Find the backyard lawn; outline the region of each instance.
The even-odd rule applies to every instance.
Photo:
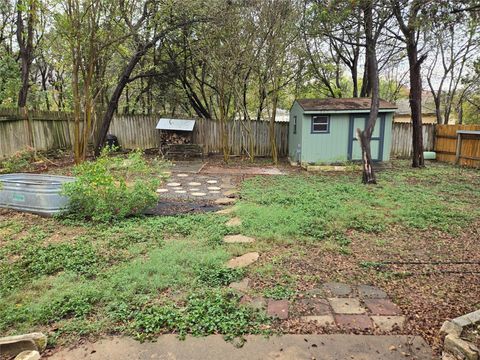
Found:
[[[105,334],[129,334],[141,340],[166,332],[201,335],[220,332],[230,339],[249,333],[316,333],[341,331],[302,322],[293,313],[287,321],[270,319],[262,312],[239,303],[242,296],[228,289],[228,284],[247,276],[251,279],[247,295],[289,300],[293,303],[309,290],[326,281],[339,281],[352,284],[364,283],[378,286],[386,291],[407,317],[407,324],[401,333],[422,335],[436,349],[440,344],[439,329],[443,321],[477,309],[480,305],[480,171],[432,163],[424,170],[411,170],[406,162],[397,161],[393,167],[378,174],[379,186],[363,186],[360,174],[355,172],[320,174],[293,172],[283,176],[250,177],[243,182],[234,214],[224,215],[210,213],[172,217],[140,217],[105,224],[59,219],[47,219],[0,209],[0,333],[47,332],[51,346],[74,342],[83,337],[94,337]],[[249,251],[260,252],[260,260],[243,270],[225,268],[225,263],[231,258]],[[237,233],[253,237],[257,240],[247,244],[223,244],[224,235]],[[226,227],[225,223],[235,215],[243,221],[239,228]]]

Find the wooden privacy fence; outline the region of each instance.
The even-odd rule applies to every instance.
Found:
[[[392,130],[392,141],[391,156],[398,158],[410,158],[412,154],[413,150],[412,143],[412,123],[393,123]],[[435,124],[422,124],[423,146],[425,151],[433,151],[434,147],[435,139]]]
[[[446,162],[455,163],[457,144],[457,130],[473,130],[480,131],[480,125],[437,125],[436,132],[435,150],[437,153],[437,160]],[[466,137],[462,140],[460,152],[461,156],[458,164],[470,167],[480,167],[480,139]]]
[[[29,116],[35,144],[38,150],[46,150],[71,147],[73,138],[73,125],[71,113],[35,111],[30,111]],[[160,133],[155,128],[160,116],[156,115],[145,116],[139,115],[116,115],[110,127],[110,133],[115,134],[124,148],[131,149],[139,148],[143,149],[158,148],[160,144]],[[254,156],[270,156],[271,152],[269,140],[269,122],[258,121],[246,122],[234,121],[227,124],[229,138],[230,154],[239,156],[249,150],[249,130],[254,138]],[[16,109],[0,109],[0,157],[9,156],[30,146],[28,122]],[[424,150],[429,151],[436,149],[438,160],[443,161],[454,162],[456,146],[456,130],[480,130],[480,125],[443,125],[423,124],[423,130]],[[195,143],[202,144],[206,153],[221,153],[222,149],[219,123],[208,119],[198,119],[194,130],[193,139]],[[403,123],[393,123],[391,157],[407,158],[411,156],[412,150],[412,125]],[[465,139],[462,145],[462,154],[461,165],[479,166],[480,161],[474,158],[480,158],[480,141],[476,140]],[[278,154],[282,157],[288,155],[288,123],[278,122],[275,126]]]
[[[36,150],[43,150],[71,148],[73,140],[73,122],[71,113],[51,112],[36,112],[30,111],[29,115]],[[145,149],[158,148],[160,144],[160,131],[155,129],[160,116],[156,115],[145,116],[141,115],[116,115],[110,127],[109,132],[117,136],[122,147],[129,149]],[[269,123],[262,121],[254,121],[242,124],[239,120],[227,123],[230,151],[231,155],[242,155],[249,146],[248,130],[251,126],[254,142],[254,156],[271,156],[271,150],[269,140]],[[0,157],[10,156],[31,146],[28,128],[28,121],[15,109],[0,109]],[[194,142],[203,145],[206,153],[221,153],[222,149],[219,122],[207,119],[197,119],[193,135]],[[275,126],[278,153],[280,157],[286,156],[288,152],[288,123],[277,122]]]

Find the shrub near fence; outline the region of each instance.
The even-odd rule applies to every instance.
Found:
[[[436,132],[435,150],[437,153],[437,160],[451,163],[455,163],[455,159],[457,144],[457,130],[475,130],[480,131],[480,125],[437,125]],[[464,166],[480,168],[480,138],[471,138],[465,137],[462,141],[462,147],[460,153],[461,155],[459,164]]]

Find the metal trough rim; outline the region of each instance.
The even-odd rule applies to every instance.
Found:
[[[37,186],[48,185],[61,185],[67,182],[71,182],[75,180],[74,177],[55,175],[34,174],[28,173],[13,173],[11,174],[0,175],[0,183],[11,184],[20,184]]]

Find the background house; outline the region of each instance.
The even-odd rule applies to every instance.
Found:
[[[289,156],[292,161],[303,163],[333,163],[361,159],[361,151],[359,143],[356,137],[356,129],[365,127],[370,110],[371,98],[329,98],[327,99],[301,99],[295,100],[290,111],[289,134]],[[396,109],[394,104],[381,100],[379,115],[372,137],[371,146],[372,158],[377,161],[388,161],[390,157],[392,126],[393,115]]]

